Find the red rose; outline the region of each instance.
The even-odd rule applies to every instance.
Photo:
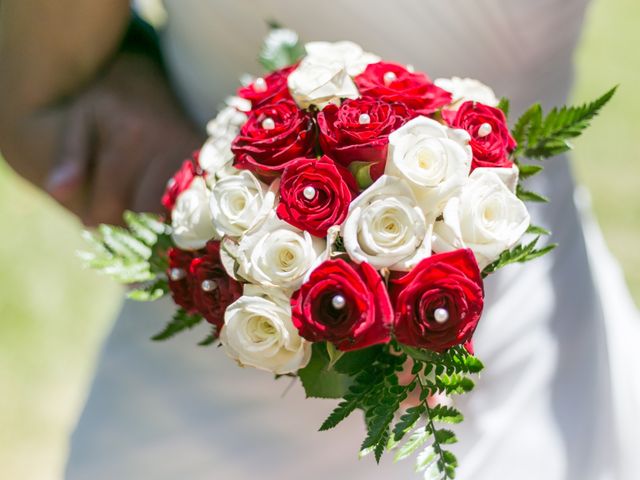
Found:
[[[195,256],[194,252],[190,252],[171,247],[168,251],[169,268],[167,273],[169,288],[174,302],[188,312],[193,313],[195,309],[192,294],[191,282],[189,276],[189,271],[191,263]]]
[[[288,76],[295,67],[295,65],[275,71],[264,77],[259,78],[249,85],[238,89],[237,94],[240,97],[249,100],[253,110],[266,104],[273,103],[285,99],[292,99],[288,89],[287,80]]]
[[[357,187],[353,178],[349,172],[335,164],[329,157],[324,156],[319,159],[303,158],[297,159],[288,163],[281,178],[280,189],[280,201],[276,210],[278,217],[296,227],[305,230],[318,237],[325,237],[329,228],[334,225],[340,225],[346,217],[352,197],[352,193]]]
[[[161,200],[162,204],[167,211],[171,212],[175,204],[177,197],[190,186],[194,178],[199,175],[203,175],[198,163],[199,152],[195,152],[192,158],[184,161],[180,168],[168,182],[166,189]]]
[[[450,93],[438,87],[430,81],[429,77],[423,73],[411,72],[399,64],[382,62],[369,64],[363,73],[354,78],[355,82],[362,96],[376,98],[388,102],[399,102],[414,110],[417,114],[430,115],[445,105],[451,103],[452,97]]]
[[[310,277],[293,296],[291,301],[293,322],[302,337],[312,342],[327,341],[334,343],[340,350],[349,351],[387,342],[390,338],[390,325],[393,315],[387,291],[382,279],[375,269],[366,263],[350,264],[341,259],[325,261],[311,273]]]
[[[509,154],[516,148],[516,143],[510,133],[504,113],[499,109],[476,102],[468,101],[461,105],[457,111],[443,111],[443,117],[452,127],[466,130],[471,136],[470,146],[473,152],[472,170],[479,167],[505,167],[510,168],[513,164],[509,158]]]
[[[221,262],[220,255],[220,242],[210,241],[206,246],[203,254],[193,259],[189,269],[189,280],[192,286],[192,294],[194,309],[199,313],[210,323],[216,326],[218,334],[224,324],[224,313],[227,307],[242,295],[242,285],[227,274]]]
[[[342,165],[347,166],[353,162],[366,162],[372,165],[371,176],[374,181],[383,173],[388,149],[388,135],[414,116],[404,104],[396,103],[390,104],[374,98],[362,98],[353,100],[345,100],[340,107],[333,104],[328,105],[316,116],[319,129],[319,141],[324,153],[328,155]]]
[[[410,272],[391,281],[390,291],[395,310],[394,330],[396,339],[401,343],[410,346],[424,348],[437,352],[441,352],[453,346],[466,343],[471,339],[480,318],[483,307],[483,285],[480,272],[473,254],[469,249],[444,253],[432,256],[423,260]]]
[[[282,100],[274,104],[265,105],[251,112],[247,121],[232,144],[232,150],[236,157],[234,166],[243,169],[247,169],[268,180],[278,175],[284,168],[287,162],[295,158],[307,156],[313,149],[315,132],[313,121],[310,114],[298,108],[292,100]]]

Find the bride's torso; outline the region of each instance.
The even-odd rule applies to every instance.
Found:
[[[572,55],[580,31],[586,0],[347,0],[341,1],[293,0],[164,0],[169,15],[163,38],[163,42],[171,73],[189,109],[201,123],[212,117],[223,98],[236,91],[240,74],[261,72],[256,58],[269,21],[275,21],[298,32],[303,41],[350,39],[384,58],[413,65],[433,78],[452,75],[474,77],[493,86],[499,96],[510,97],[515,113],[536,100],[548,105],[563,102],[571,83]]]

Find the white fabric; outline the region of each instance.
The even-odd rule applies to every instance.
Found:
[[[487,281],[487,307],[475,339],[476,351],[487,366],[474,392],[458,402],[467,419],[457,430],[461,441],[454,450],[460,459],[460,479],[630,480],[640,478],[638,379],[633,354],[640,337],[638,317],[620,274],[592,220],[581,219],[574,201],[572,177],[566,160],[547,161],[545,173],[530,186],[551,198],[552,204],[531,209],[533,222],[551,229],[560,246],[553,254],[523,266],[512,266]],[[157,344],[146,340],[165,323],[171,306],[165,302],[153,306],[127,304],[106,345],[88,402],[73,438],[67,478],[96,480],[120,478],[179,479],[363,479],[414,478],[412,461],[376,466],[371,459],[357,460],[357,448],[364,435],[358,414],[332,432],[315,432],[334,402],[305,399],[297,384],[281,399],[289,380],[274,381],[270,375],[250,369],[240,369],[218,349],[194,347],[202,331]],[[433,76],[473,76],[494,87],[497,94],[511,97],[514,114],[538,99],[545,105],[563,103],[571,83],[572,54],[582,23],[585,0],[346,0],[338,2],[299,0],[166,0],[170,20],[163,40],[173,76],[194,117],[204,123],[214,112],[218,104],[237,87],[238,74],[259,71],[254,59],[269,18],[299,31],[304,40],[353,40],[385,58],[411,63]]]

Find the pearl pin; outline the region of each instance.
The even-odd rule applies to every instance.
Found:
[[[358,120],[359,122],[359,124],[366,125],[366,124],[370,124],[371,120],[371,119],[370,115],[366,113],[361,113]]]
[[[335,295],[332,299],[331,301],[332,305],[336,310],[340,310],[344,308],[346,304],[346,301],[343,295]]]
[[[484,123],[479,127],[478,132],[478,136],[482,138],[492,133],[492,126],[488,123]]]
[[[166,186],[167,188],[171,188],[176,185],[176,180],[174,178],[170,178],[167,182]]]
[[[217,286],[216,287],[216,283],[212,280],[206,279],[208,280],[204,280],[201,284],[201,287],[204,292],[211,292],[215,290]]]
[[[267,91],[267,84],[264,78],[260,77],[254,81],[253,86],[254,91],[258,93],[262,93],[266,91]]]
[[[389,72],[384,73],[383,78],[384,84],[387,86],[393,82],[397,79],[397,77],[395,73],[391,71],[387,71]]]
[[[303,195],[307,200],[311,200],[315,197],[316,193],[316,189],[312,186],[308,186],[303,189]]]
[[[180,268],[172,268],[169,273],[169,276],[172,281],[179,281],[185,278],[186,276],[186,271]]]
[[[269,117],[268,117],[263,120],[261,125],[264,130],[271,130],[275,128],[275,123],[273,119]]]
[[[436,308],[434,312],[434,318],[436,322],[441,324],[446,322],[449,318],[449,314],[446,308]]]

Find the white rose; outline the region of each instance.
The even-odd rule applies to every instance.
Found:
[[[238,274],[252,283],[286,289],[295,289],[299,287],[309,269],[313,267],[319,257],[324,254],[325,246],[325,240],[311,236],[308,232],[300,230],[277,218],[272,210],[262,224],[248,232],[241,238],[237,250]]]
[[[175,244],[180,248],[186,250],[196,250],[204,247],[207,242],[216,236],[209,206],[209,198],[210,194],[205,181],[202,177],[196,177],[188,188],[177,197],[175,206],[171,213],[172,225],[172,237]]]
[[[310,42],[305,45],[305,49],[308,57],[329,62],[338,62],[343,64],[348,74],[353,77],[363,73],[366,68],[369,64],[380,62],[380,57],[368,52],[364,52],[360,46],[350,41],[328,42],[322,42]]]
[[[451,198],[444,209],[443,220],[435,223],[433,239],[433,250],[438,253],[463,248],[470,248],[474,253],[481,269],[496,259],[503,251],[512,247],[518,242],[529,226],[530,220],[529,214],[525,205],[493,170],[488,168],[478,168],[473,171],[458,197]],[[513,185],[514,180],[506,180]],[[508,172],[513,170],[503,169]]]
[[[475,101],[493,107],[497,106],[499,102],[493,90],[488,86],[475,79],[467,78],[453,77],[449,79],[443,78],[434,80],[435,85],[451,93],[453,98],[450,106],[444,108],[457,109],[461,103],[468,101]]]
[[[294,373],[309,362],[311,354],[311,344],[300,337],[291,319],[291,310],[289,297],[277,289],[246,285],[243,296],[227,307],[225,314],[225,324],[220,335],[220,340],[227,354],[242,365],[250,366],[278,374]]]
[[[219,180],[213,187],[210,198],[211,213],[217,233],[221,236],[228,235],[237,238],[264,219],[274,206],[277,183],[271,188],[259,181],[250,171],[242,170],[233,175],[227,176]]]
[[[212,180],[232,174],[237,171],[232,165],[234,157],[231,150],[231,144],[237,135],[247,119],[247,115],[239,109],[250,108],[250,102],[238,97],[233,97],[227,100],[228,106],[221,110],[215,119],[211,120],[207,126],[207,130],[210,136],[203,146],[200,152],[199,161],[200,166],[209,174]]]
[[[411,190],[404,180],[383,174],[376,182],[363,192],[351,203],[348,215],[342,226],[342,233],[345,250],[356,263],[367,262],[377,269],[386,267],[392,270],[408,271],[420,261],[430,255],[431,225],[426,222],[424,214],[418,206]]]
[[[348,74],[344,64],[339,61],[331,61],[314,57],[305,57],[287,79],[289,91],[300,108],[307,108],[313,104],[320,109],[330,103],[339,103],[340,98],[359,98],[359,93],[352,79]]]
[[[412,190],[419,205],[429,219],[435,219],[441,212],[447,199],[457,193],[468,177],[472,159],[472,152],[469,144],[470,136],[463,130],[449,128],[427,117],[419,116],[408,122],[389,136],[389,151],[384,173],[405,179]]]

